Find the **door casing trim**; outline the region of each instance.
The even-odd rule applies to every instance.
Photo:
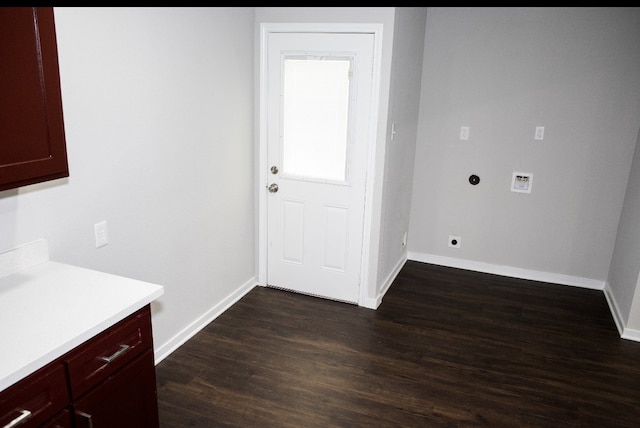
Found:
[[[374,34],[374,49],[371,103],[367,157],[367,163],[362,247],[358,306],[376,309],[378,304],[375,296],[369,296],[367,291],[376,289],[375,284],[369,284],[376,279],[370,277],[371,253],[371,237],[377,233],[373,230],[373,205],[376,164],[376,157],[378,130],[378,118],[380,95],[383,24],[339,23],[260,23],[259,80],[259,124],[258,147],[256,161],[258,165],[256,183],[258,207],[257,230],[258,241],[257,250],[257,281],[260,286],[267,286],[267,261],[268,247],[267,224],[267,196],[268,176],[267,153],[267,89],[266,85],[267,57],[267,41],[269,33],[292,33],[309,32]]]

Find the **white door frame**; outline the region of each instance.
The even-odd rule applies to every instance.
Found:
[[[360,274],[359,305],[375,309],[376,305],[368,295],[367,290],[376,288],[370,284],[370,251],[372,230],[374,185],[375,181],[378,119],[381,73],[382,43],[382,24],[324,23],[261,23],[260,30],[259,129],[259,146],[257,176],[258,206],[258,285],[267,286],[267,258],[268,250],[267,227],[267,189],[268,183],[267,146],[267,100],[266,75],[267,69],[266,46],[269,33],[281,32],[320,32],[363,33],[374,35],[374,50],[371,104],[367,161],[367,171],[365,195],[364,220],[364,228]]]

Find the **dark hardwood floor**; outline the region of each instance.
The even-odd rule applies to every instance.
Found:
[[[599,427],[640,427],[640,343],[620,338],[602,291],[509,278],[408,261],[376,311],[346,304],[258,286],[194,337],[157,365],[159,412],[162,427]]]

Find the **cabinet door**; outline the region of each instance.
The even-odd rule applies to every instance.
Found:
[[[68,170],[60,85],[57,45],[53,7],[1,7],[0,12],[0,191],[26,185],[68,176]]]
[[[75,427],[80,428],[155,428],[159,426],[155,369],[152,350],[150,349],[93,389],[74,404],[74,411]]]
[[[71,428],[72,426],[71,415],[69,411],[65,409],[58,415],[49,421],[44,424],[41,428]]]
[[[62,410],[69,403],[69,393],[67,388],[65,370],[61,363],[55,363],[36,372],[5,390],[0,395],[0,426],[18,426],[26,428],[38,427]]]

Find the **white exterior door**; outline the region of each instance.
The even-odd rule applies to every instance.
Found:
[[[267,285],[316,296],[353,303],[358,303],[362,259],[367,155],[372,116],[371,107],[373,72],[374,34],[361,33],[269,33],[267,43],[267,181],[270,185],[267,198]]]

